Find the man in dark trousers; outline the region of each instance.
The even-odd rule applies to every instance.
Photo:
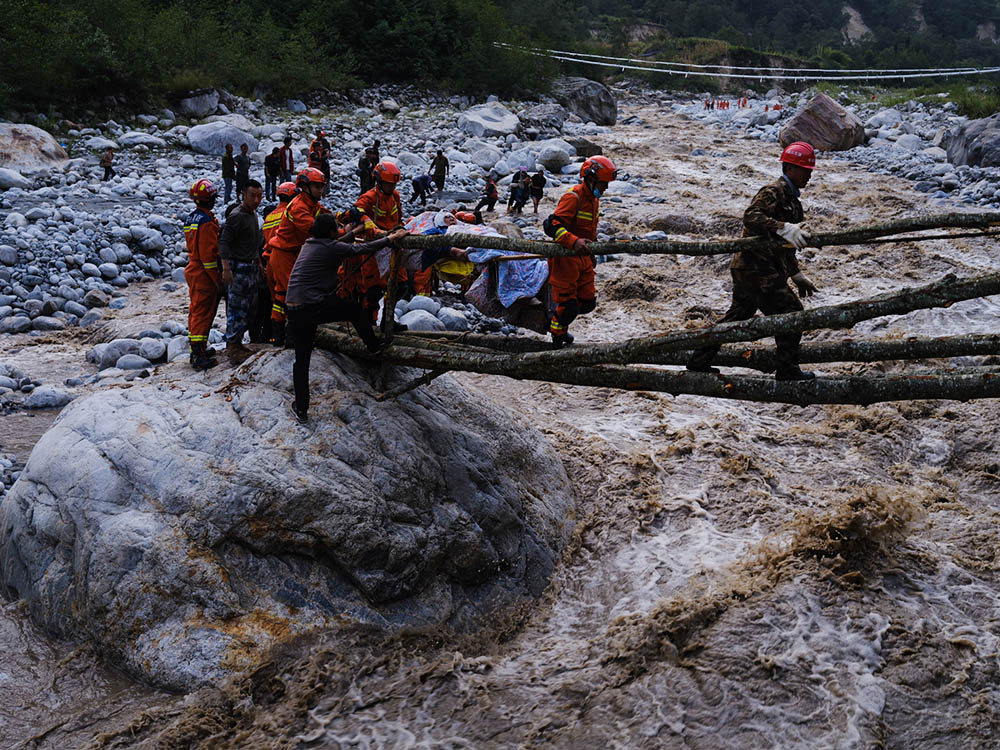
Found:
[[[442,150],[438,150],[430,165],[430,171],[433,175],[433,179],[438,193],[442,193],[447,175],[450,171],[450,165],[448,160],[444,155]]]
[[[292,145],[292,137],[286,136],[283,140],[283,145],[279,150],[279,162],[281,182],[288,182],[292,180],[292,176],[295,171],[294,157]]]
[[[478,212],[485,206],[488,212],[493,211],[498,198],[498,190],[495,176],[491,173],[486,179],[486,183],[484,187],[484,195],[474,209],[474,212]]]
[[[421,174],[411,180],[411,184],[413,192],[410,202],[414,203],[419,199],[422,206],[426,206],[427,198],[433,180],[429,174]]]
[[[530,190],[530,194],[533,204],[533,213],[537,214],[540,201],[544,195],[544,189],[547,183],[543,170],[538,170],[536,174],[532,175],[530,180],[531,184]]]
[[[258,289],[262,273],[260,254],[264,241],[256,212],[262,200],[262,190],[259,182],[251,178],[244,189],[241,202],[227,217],[220,234],[219,243],[222,271],[222,281],[227,290],[227,303],[226,354],[232,364],[241,364],[252,352],[242,344],[243,335],[249,329],[258,297]]]
[[[114,147],[108,147],[102,155],[99,163],[104,170],[104,175],[101,181],[107,181],[117,174],[113,168],[114,152]]]
[[[719,323],[751,319],[759,308],[765,315],[799,311],[804,308],[787,284],[790,278],[795,284],[801,297],[812,296],[818,288],[799,271],[795,253],[808,245],[809,236],[797,226],[805,217],[798,195],[808,182],[815,167],[815,151],[809,143],[795,142],[785,148],[780,158],[783,169],[782,177],[760,189],[744,214],[744,236],[780,238],[792,247],[777,243],[764,249],[742,250],[734,255],[730,268],[733,281],[733,296],[731,306]],[[798,365],[800,333],[775,336],[777,365],[775,376],[777,380],[803,380],[815,378],[814,373],[801,370]],[[718,344],[696,350],[686,368],[695,372],[719,373],[711,364],[719,349]]]
[[[236,189],[236,196],[238,201],[242,200],[244,190],[250,179],[250,167],[251,163],[248,151],[248,145],[244,143],[240,148],[240,154],[234,157],[236,171],[235,175]]]
[[[298,422],[305,423],[308,419],[309,397],[309,368],[317,325],[335,321],[350,321],[369,350],[376,353],[381,345],[373,330],[371,316],[358,301],[339,297],[337,293],[339,267],[345,258],[374,253],[407,235],[407,229],[397,229],[385,237],[368,243],[352,244],[338,240],[338,227],[336,219],[331,214],[321,214],[313,223],[309,237],[302,247],[296,260],[289,281],[286,299],[288,323],[295,351],[293,370],[294,399],[291,403],[291,411]],[[354,226],[348,228],[352,235]]]
[[[225,151],[221,161],[221,169],[224,186],[224,204],[229,204],[231,197],[233,184],[236,176],[236,170],[232,144],[225,144]]]
[[[265,157],[264,163],[265,181],[265,198],[270,201],[277,200],[276,193],[277,185],[280,174],[280,148],[274,147],[269,155]]]
[[[374,182],[373,169],[378,162],[374,157],[374,153],[372,147],[366,148],[363,156],[359,159],[357,172],[360,180],[360,192],[363,194],[374,187]]]

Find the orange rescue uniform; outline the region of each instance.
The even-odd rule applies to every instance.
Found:
[[[189,340],[194,350],[198,344],[207,345],[208,335],[217,312],[222,293],[219,247],[219,222],[211,212],[199,207],[189,215],[184,226],[184,231],[189,260],[184,272],[190,295],[189,318]]]
[[[271,250],[266,270],[268,284],[272,294],[271,320],[283,323],[286,317],[285,301],[290,275],[299,251],[307,238],[317,215],[324,213],[331,213],[305,191],[291,200],[271,238],[267,243]]]
[[[550,333],[556,338],[567,335],[569,324],[579,315],[589,313],[596,307],[595,272],[595,262],[593,256],[549,257],[549,280],[555,309],[550,324]],[[554,212],[558,225],[555,236],[556,241],[564,247],[572,249],[577,239],[596,240],[599,215],[599,201],[582,182],[573,187],[562,196]]]

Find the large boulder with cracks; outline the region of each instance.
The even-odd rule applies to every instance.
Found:
[[[288,411],[291,352],[258,354],[240,369],[191,380],[185,367],[148,384],[107,390],[72,403],[37,444],[21,476],[0,505],[0,583],[7,595],[25,599],[35,620],[59,635],[87,635],[128,668],[162,686],[183,690],[220,681],[257,663],[270,646],[310,630],[360,622],[385,628],[438,625],[461,629],[479,627],[519,601],[541,594],[571,530],[574,502],[559,458],[538,433],[484,397],[473,395],[447,376],[392,401],[376,402],[373,385],[381,370],[318,351],[313,358],[311,423],[299,426]],[[386,389],[413,376],[411,371],[393,370]]]

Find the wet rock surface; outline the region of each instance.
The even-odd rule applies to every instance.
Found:
[[[433,387],[381,405],[372,399],[371,374],[353,362],[319,353],[314,356],[312,422],[297,426],[289,412],[287,383],[292,354],[259,354],[230,380],[206,387],[181,379],[122,390],[110,390],[76,401],[40,440],[16,484],[0,505],[0,584],[27,602],[35,620],[57,635],[87,634],[132,671],[157,684],[183,690],[214,682],[253,664],[273,644],[312,629],[353,621],[385,629],[436,624],[461,630],[488,624],[489,616],[542,592],[572,528],[573,499],[558,457],[533,430],[444,377]]]

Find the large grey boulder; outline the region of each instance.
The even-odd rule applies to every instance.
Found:
[[[252,135],[226,122],[217,121],[195,126],[188,130],[187,137],[190,147],[197,152],[208,155],[220,155],[224,152],[226,144],[232,144],[234,148],[234,153],[239,153],[241,145],[245,143],[251,153],[256,151],[258,147],[258,142]]]
[[[612,92],[601,83],[581,77],[562,77],[555,80],[552,85],[552,95],[570,112],[575,114],[585,121],[592,121],[599,125],[614,125],[617,119],[617,102]]]
[[[32,182],[25,177],[18,171],[14,169],[4,168],[0,168],[0,189],[19,188],[26,190],[30,190],[32,186]]]
[[[458,117],[457,124],[460,130],[477,138],[486,137],[490,138],[509,135],[517,132],[520,127],[520,121],[516,115],[497,103],[490,103],[472,107],[461,113]]]
[[[985,118],[966,122],[958,128],[945,134],[941,145],[947,150],[949,162],[955,165],[964,165],[990,167],[1000,166],[1000,113]]]
[[[865,143],[866,136],[864,126],[860,120],[827,95],[820,93],[814,97],[800,110],[791,119],[780,131],[779,140],[783,148],[794,142],[803,141],[821,151],[834,151],[847,150]]]
[[[54,167],[61,167],[68,159],[66,152],[53,136],[46,131],[31,125],[0,122],[0,167],[16,170],[23,173],[31,173]]]
[[[186,116],[193,118],[202,118],[215,112],[218,107],[219,101],[219,93],[214,90],[210,90],[196,94],[181,100],[179,110]]]
[[[556,103],[543,103],[531,107],[521,118],[524,125],[536,128],[543,131],[561,131],[562,127],[569,115],[564,107]]]
[[[382,369],[318,351],[313,356],[311,422],[298,426],[287,409],[293,352],[264,352],[250,359],[233,379],[220,370],[194,376],[183,366],[160,382],[106,390],[73,401],[36,445],[19,479],[0,504],[0,586],[9,595],[24,599],[35,622],[56,633],[88,636],[123,665],[159,685],[182,690],[219,681],[256,665],[271,646],[309,631],[361,623],[381,629],[451,627],[466,631],[488,625],[520,602],[542,594],[571,530],[574,508],[570,486],[559,459],[541,435],[481,396],[474,396],[448,376],[385,403],[373,399]],[[409,382],[415,372],[398,368],[383,387]]]

